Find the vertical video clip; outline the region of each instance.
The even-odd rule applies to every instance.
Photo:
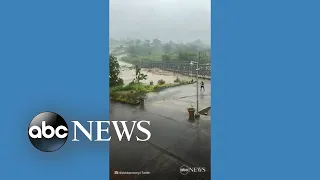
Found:
[[[153,179],[170,180],[175,179],[210,180],[210,138],[211,86],[211,24],[210,19],[211,9],[210,0],[178,0],[174,1],[166,0],[161,1],[139,0],[132,1],[128,0],[110,0],[110,18],[109,22],[110,34],[109,48],[110,77],[110,121],[150,121],[150,128],[151,138],[145,142],[123,140],[119,141],[110,141],[110,180],[123,179]],[[133,136],[141,133],[130,126]],[[110,133],[117,133],[111,127]]]

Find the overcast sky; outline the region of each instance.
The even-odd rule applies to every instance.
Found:
[[[210,43],[211,36],[210,21],[210,4],[211,0],[110,0],[110,37],[112,38],[119,39],[129,37],[143,39],[149,39],[158,38],[165,41],[173,40],[174,41],[191,41],[199,39],[208,44]]]

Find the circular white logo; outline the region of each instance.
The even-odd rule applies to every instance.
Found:
[[[180,173],[183,175],[185,175],[189,173],[189,167],[185,165],[182,165],[180,168]]]
[[[28,129],[28,133],[29,139],[33,146],[41,151],[46,152],[52,152],[56,151],[62,147],[66,142],[68,137],[68,128],[67,124],[63,118],[59,115],[53,112],[42,112],[33,118],[29,125]]]

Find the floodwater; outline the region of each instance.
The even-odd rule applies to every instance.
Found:
[[[186,76],[179,74],[171,72],[165,71],[158,69],[144,69],[144,67],[141,71],[142,73],[147,75],[147,79],[146,80],[142,80],[141,83],[149,84],[152,80],[156,85],[158,81],[162,79],[163,80],[167,83],[174,83],[174,80],[178,78],[181,80],[189,81],[193,78],[192,77]],[[122,61],[119,61],[123,55],[121,56],[117,56],[118,61],[121,69],[119,70],[121,71],[120,76],[124,81],[125,84],[127,84],[131,82],[135,77],[135,70],[133,65]]]

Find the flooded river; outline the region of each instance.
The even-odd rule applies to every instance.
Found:
[[[146,74],[147,75],[147,79],[140,82],[147,84],[149,84],[151,80],[152,81],[153,81],[155,85],[159,80],[163,79],[166,83],[173,83],[174,81],[177,77],[182,80],[189,81],[192,79],[191,77],[171,72],[165,71],[163,71],[159,69],[142,69],[142,73]],[[120,76],[124,81],[125,84],[127,84],[131,82],[135,77],[135,70],[133,65],[122,61],[119,61],[124,55],[120,56],[117,56],[118,61],[121,68],[120,71],[121,71]]]

